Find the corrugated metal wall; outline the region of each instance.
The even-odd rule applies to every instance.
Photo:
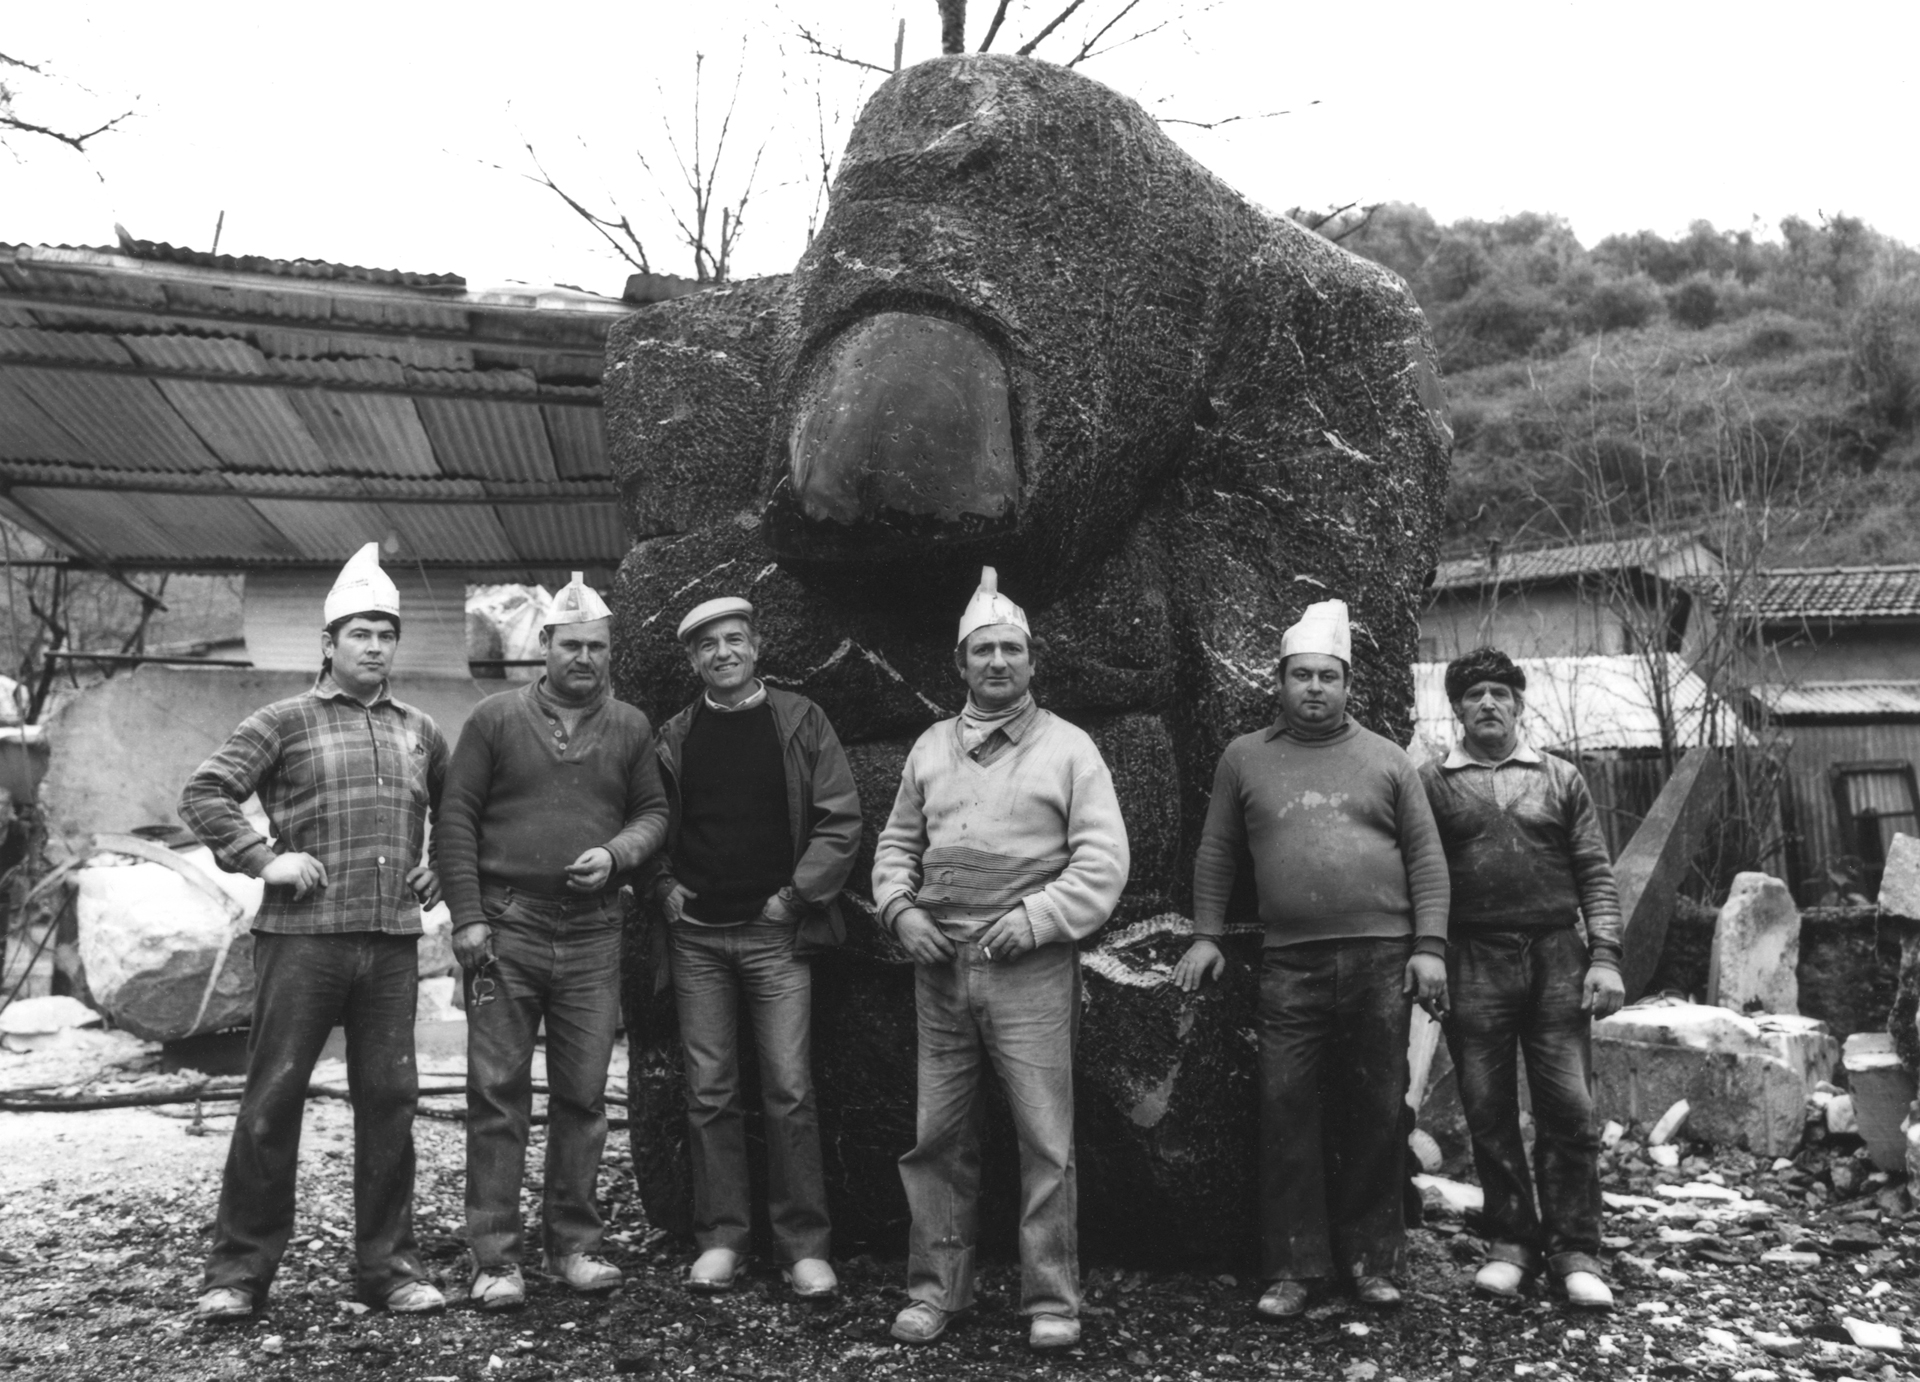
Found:
[[[1830,768],[1839,763],[1891,760],[1913,763],[1920,760],[1920,723],[1839,723],[1819,725],[1798,725],[1791,727],[1792,747],[1787,756],[1791,876],[1795,894],[1804,902],[1815,901],[1824,889],[1828,869],[1851,854],[1832,794]]]

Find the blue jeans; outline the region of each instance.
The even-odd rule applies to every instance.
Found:
[[[725,1248],[745,1253],[751,1237],[747,1151],[739,1069],[742,1012],[749,1020],[758,1057],[768,1166],[768,1209],[776,1253],[787,1263],[830,1255],[830,1233],[811,1060],[811,969],[795,952],[796,925],[763,917],[731,926],[705,926],[684,922],[671,926],[671,965],[686,1073],[695,1240],[700,1249]]]
[[[468,1019],[467,1234],[475,1264],[485,1269],[519,1264],[523,1245],[520,1200],[532,1106],[532,1060],[537,1030],[545,1019],[549,1117],[542,1213],[545,1250],[550,1257],[597,1251],[604,1230],[596,1199],[597,1176],[606,1138],[605,1085],[619,1020],[620,908],[617,894],[547,899],[484,884],[481,905],[491,930],[494,964],[465,974]],[[482,978],[493,981],[492,1001],[480,1002]]]
[[[951,962],[916,965],[917,1071],[916,1145],[898,1163],[912,1216],[907,1289],[911,1298],[951,1311],[973,1304],[985,1067],[991,1063],[1006,1092],[1018,1138],[1021,1188],[1020,1246],[1023,1313],[1077,1316],[1080,1303],[1078,1258],[1073,1069],[1079,1007],[1079,956],[1070,944],[1046,944],[1014,960],[988,960],[975,943],[960,943]]]
[[[1404,1200],[1405,1112],[1411,999],[1401,992],[1412,943],[1407,940],[1357,939],[1265,948],[1260,985],[1261,1158],[1260,1177],[1264,1277],[1271,1280],[1392,1275],[1399,1269],[1405,1242]]]
[[[293,1231],[300,1134],[310,1074],[334,1025],[344,1026],[355,1139],[354,1177],[356,1277],[358,1293],[370,1303],[382,1303],[394,1289],[426,1276],[414,1245],[411,1212],[415,1157],[412,1128],[418,1086],[413,1039],[417,992],[417,937],[368,932],[320,935],[253,933],[256,992],[248,1045],[248,1075],[227,1157],[205,1285],[247,1290],[258,1304],[269,1288]]]
[[[1449,983],[1452,1012],[1446,1031],[1485,1203],[1480,1222],[1493,1258],[1538,1271],[1543,1253],[1558,1276],[1577,1270],[1598,1272],[1601,1197],[1592,1094],[1591,1019],[1580,1005],[1589,956],[1586,947],[1572,926],[1547,929],[1457,933],[1450,946]],[[1524,1051],[1535,1126],[1534,1166],[1540,1192],[1538,1214],[1519,1121],[1516,1050]]]

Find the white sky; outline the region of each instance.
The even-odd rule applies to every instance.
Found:
[[[463,273],[477,286],[516,278],[618,293],[627,271],[551,194],[521,179],[523,135],[582,199],[620,205],[643,229],[656,270],[690,271],[634,149],[670,176],[661,112],[685,133],[693,52],[708,53],[708,117],[716,121],[745,41],[745,78],[728,159],[740,173],[760,140],[767,148],[734,268],[739,275],[789,268],[803,246],[818,153],[813,98],[820,92],[836,149],[875,75],[808,57],[793,32],[802,21],[848,52],[889,66],[896,19],[906,17],[906,62],[933,56],[939,44],[934,0],[725,0],[531,5],[408,3],[134,5],[68,1],[7,7],[0,52],[50,65],[83,89],[26,85],[17,114],[76,123],[135,104],[138,115],[85,160],[49,142],[18,138],[0,161],[0,241],[110,244],[116,219],[138,237],[208,248],[223,209],[222,251]],[[1292,113],[1209,131],[1169,125],[1169,133],[1244,193],[1272,208],[1391,199],[1421,203],[1443,221],[1535,210],[1565,214],[1583,241],[1644,226],[1671,235],[1699,216],[1725,227],[1844,211],[1920,245],[1920,184],[1910,161],[1920,4],[1654,0],[1292,4],[1271,0],[1140,0],[1134,15],[1169,28],[1080,68],[1164,114],[1199,120],[1282,109]],[[1017,0],[1006,31],[1022,42],[1065,0]],[[1073,54],[1086,30],[1076,17],[1038,51],[1061,61]],[[978,46],[993,0],[972,0],[968,46]],[[1121,0],[1087,0],[1083,10],[1103,23]]]

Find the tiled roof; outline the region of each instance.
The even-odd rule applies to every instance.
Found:
[[[1498,553],[1491,562],[1486,555],[1440,562],[1432,585],[1435,590],[1477,588],[1496,583],[1519,584],[1630,570],[1642,570],[1684,581],[1689,578],[1710,579],[1718,575],[1720,561],[1693,535],[1653,536]]]
[[[1920,619],[1920,565],[1851,567],[1781,568],[1762,571],[1752,586],[1752,613],[1761,623],[1836,622],[1876,619]]]
[[[1749,691],[1771,717],[1780,722],[1840,720],[1920,720],[1920,681],[1852,681],[1838,682],[1754,685]]]
[[[254,256],[220,255],[166,243],[126,238],[115,247],[57,246],[60,250],[79,250],[102,255],[124,255],[131,258],[248,274],[327,281],[352,282],[419,288],[465,289],[466,279],[455,273],[424,273],[360,266],[305,258],[289,260]]]

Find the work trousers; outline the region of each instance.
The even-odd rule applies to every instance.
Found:
[[[1589,952],[1574,927],[1460,932],[1453,937],[1448,964],[1452,1015],[1446,1030],[1485,1204],[1480,1220],[1493,1257],[1537,1272],[1544,1256],[1557,1276],[1578,1270],[1598,1272],[1601,1198],[1593,1104],[1590,1015],[1580,1007]],[[1535,1125],[1534,1174],[1531,1178],[1519,1118],[1516,1052],[1523,1051]],[[1537,1178],[1539,1209],[1533,1197]]]
[[[898,1163],[911,1213],[907,1291],[911,1298],[952,1312],[973,1304],[986,1066],[991,1064],[1007,1095],[1018,1139],[1021,1195],[1019,1234],[1023,1313],[1077,1316],[1080,1304],[1078,1259],[1073,1070],[1079,1003],[1078,956],[1071,943],[1046,944],[1015,959],[987,958],[977,943],[960,943],[952,961],[917,965],[917,1143]]]
[[[293,1231],[300,1131],[311,1072],[334,1025],[344,1026],[355,1143],[354,1172],[356,1285],[362,1299],[380,1305],[397,1287],[426,1277],[413,1240],[411,1209],[415,1162],[412,1126],[417,1096],[414,1029],[417,990],[417,937],[370,932],[298,936],[255,932],[253,954],[255,989],[246,1085],[229,1148],[204,1284],[248,1291],[257,1303],[265,1297]]]
[[[549,1258],[598,1251],[604,1231],[595,1189],[607,1133],[605,1087],[619,1020],[620,915],[618,894],[543,899],[504,886],[482,885],[482,910],[491,929],[492,965],[465,973],[468,1025],[466,1225],[474,1264],[487,1270],[520,1264],[523,1238],[520,1204],[532,1108],[532,1062],[537,1032],[545,1019],[549,1114],[542,1207],[543,1247]]]
[[[1261,1159],[1260,1176],[1264,1276],[1269,1280],[1305,1280],[1335,1276],[1388,1276],[1398,1271],[1404,1248],[1404,1109],[1411,999],[1401,991],[1412,942],[1405,939],[1324,940],[1265,949],[1260,986]]]
[[[671,925],[671,964],[686,1073],[695,1242],[700,1249],[748,1250],[751,1233],[747,1152],[740,1075],[740,1037],[743,1014],[750,1024],[759,1067],[768,1169],[768,1210],[776,1254],[786,1263],[830,1256],[830,1233],[811,1060],[811,968],[795,951],[796,924],[762,917],[731,926],[704,926],[684,921]]]

